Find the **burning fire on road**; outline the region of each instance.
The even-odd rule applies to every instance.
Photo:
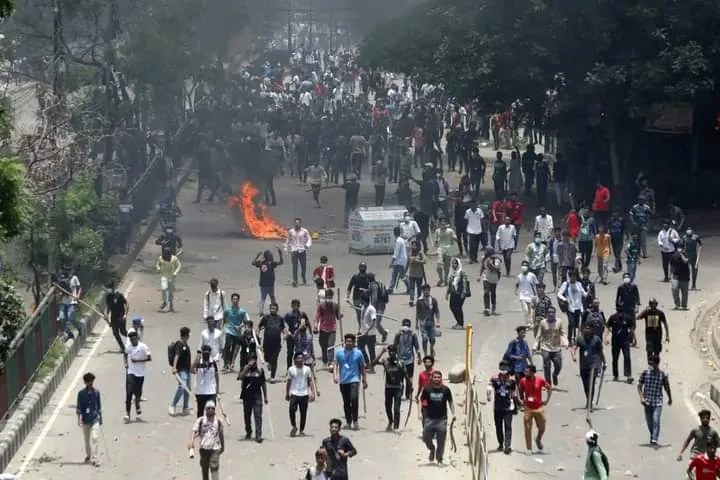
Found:
[[[287,229],[278,223],[271,215],[266,204],[254,201],[259,191],[251,182],[245,182],[241,184],[239,195],[228,197],[228,206],[239,211],[241,217],[242,227],[243,231],[254,238],[263,239],[284,239],[287,234]]]

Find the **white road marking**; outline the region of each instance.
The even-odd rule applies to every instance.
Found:
[[[23,475],[36,455],[44,440],[48,435],[63,408],[65,408],[70,398],[70,395],[74,393],[76,386],[81,380],[86,371],[91,360],[95,355],[104,338],[110,330],[110,324],[106,323],[97,340],[84,359],[75,377],[64,393],[47,422],[45,426],[35,441],[16,474],[19,478]],[[132,279],[125,290],[125,296],[128,297],[135,284],[135,280]]]

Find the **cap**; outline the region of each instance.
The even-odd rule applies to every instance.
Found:
[[[215,402],[211,400],[208,400],[205,405],[205,409],[211,408],[215,408]]]
[[[128,337],[133,336],[137,336],[138,334],[136,329],[132,328],[131,328],[127,331],[127,335]]]

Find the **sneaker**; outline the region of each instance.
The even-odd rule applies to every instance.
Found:
[[[290,432],[290,435],[291,437],[295,437],[297,434],[297,428],[293,427],[292,428]]]
[[[554,386],[558,386],[559,380],[558,375],[556,374],[552,376],[552,381]]]
[[[100,464],[96,459],[91,461],[92,465],[92,466],[97,467],[101,466],[100,465]]]
[[[253,439],[252,438],[252,432],[246,432],[244,439],[247,440]]]
[[[503,452],[505,455],[509,455],[512,451],[513,450],[509,447],[505,447],[507,448],[504,448]]]
[[[388,425],[386,427],[385,431],[387,432],[391,432],[392,430],[392,426],[389,422]]]
[[[129,423],[131,419],[131,418],[129,414],[125,414],[127,415],[124,415],[123,419],[125,423]]]
[[[140,419],[142,415],[142,410],[138,409],[137,411],[136,409],[136,420],[140,420]]]
[[[300,430],[298,434],[301,438],[302,437],[306,436],[305,432],[301,430],[301,432]]]
[[[160,310],[164,310],[167,306],[167,304],[168,303],[165,302],[161,303],[161,304],[159,308]]]
[[[359,426],[357,421],[352,424],[352,430],[356,430],[355,431],[359,430]]]
[[[171,405],[168,408],[168,412],[169,416],[175,416],[176,414],[176,407]]]
[[[263,443],[263,440],[265,440],[261,437],[256,437],[255,440],[257,443]]]
[[[542,441],[538,436],[535,440],[537,449],[540,451],[543,451],[543,445]]]
[[[627,377],[626,381],[628,384],[632,384],[634,381],[633,377]]]
[[[484,309],[483,312],[484,315],[486,316],[490,316],[490,310],[488,309]]]
[[[433,448],[429,450],[428,460],[429,462],[433,462],[435,459],[435,448],[433,445]]]
[[[456,324],[451,327],[451,329],[456,330],[464,330],[464,327],[462,325]]]

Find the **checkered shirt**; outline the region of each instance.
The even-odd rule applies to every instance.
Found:
[[[654,407],[663,405],[663,387],[667,379],[667,375],[659,369],[646,369],[641,375],[639,379],[639,385],[641,386],[643,393],[643,397],[647,405]]]

